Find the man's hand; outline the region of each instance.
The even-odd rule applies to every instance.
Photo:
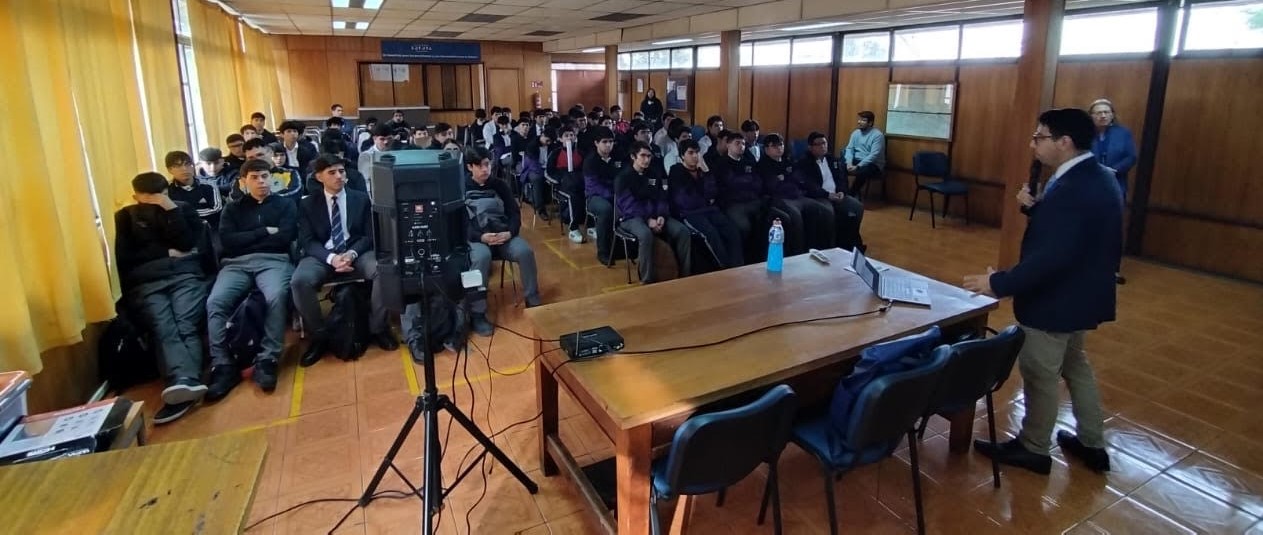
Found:
[[[336,272],[344,272],[351,271],[353,262],[349,254],[343,253],[344,254],[335,255],[332,260],[331,264]]]
[[[265,227],[268,234],[270,235],[274,235],[278,233],[279,232],[279,228],[278,227],[274,227],[268,226],[270,227]]]
[[[976,275],[969,275],[964,277],[964,288],[968,289],[976,294],[982,294],[995,297],[990,282],[990,276],[996,272],[993,267],[988,266],[986,274]]]
[[[840,200],[845,198],[845,193],[841,191],[837,191],[839,192],[830,193],[829,196],[830,199]]]
[[[1032,196],[1028,185],[1023,185],[1016,198],[1021,205],[1028,208],[1033,206],[1036,202],[1034,197]]]
[[[487,245],[497,245],[498,233],[483,233],[480,237],[481,242]]]
[[[660,222],[660,218],[650,218],[646,220],[648,228],[654,233],[659,233],[662,229],[662,223]]]
[[[857,168],[857,166],[849,164],[846,167],[846,168],[848,172],[854,172]]]
[[[140,193],[135,193],[132,198],[141,204],[149,204],[159,206],[166,210],[171,210],[176,208],[175,204],[166,193],[156,193],[152,194]]]
[[[495,242],[494,245],[500,245],[508,242],[512,237],[510,232],[507,231],[494,234],[495,238]]]
[[[188,252],[184,252],[174,249],[168,249],[169,257],[174,258],[179,258],[190,255],[192,251]]]

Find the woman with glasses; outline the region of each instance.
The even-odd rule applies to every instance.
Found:
[[[1137,153],[1133,136],[1129,129],[1120,125],[1112,102],[1106,99],[1098,99],[1091,104],[1089,111],[1095,126],[1092,151],[1100,163],[1113,171],[1121,189],[1125,205],[1128,187],[1128,173],[1137,161]],[[1120,271],[1116,271],[1116,283],[1124,284],[1125,280]]]

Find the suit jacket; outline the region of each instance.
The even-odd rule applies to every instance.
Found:
[[[318,194],[309,195],[299,202],[299,243],[305,255],[313,257],[323,263],[334,252],[324,246],[330,240],[331,224],[331,216],[327,199],[322,189]],[[342,194],[346,196],[346,223],[349,236],[347,243],[347,250],[354,250],[361,256],[374,249],[373,218],[370,198],[365,192],[344,188]]]
[[[1092,158],[1076,164],[1046,189],[1043,197],[1027,211],[1029,221],[1023,237],[1018,264],[1008,270],[992,274],[990,281],[994,293],[999,297],[1013,296],[1016,320],[1023,325],[1047,331],[1064,333],[1092,329],[1101,323],[1115,319],[1116,300],[1115,271],[1121,255],[1122,205],[1121,190],[1111,171]]]
[[[823,189],[824,179],[819,166],[815,157],[809,153],[798,160],[794,165],[794,172],[800,174],[801,179],[800,183],[803,188],[803,194],[810,198],[824,198],[829,196],[827,190]],[[827,154],[825,158],[828,166],[832,173],[836,191],[843,192],[847,191],[848,182],[845,170],[833,156]]]
[[[318,151],[309,144],[301,141],[297,145],[297,162],[289,161],[288,153],[286,153],[287,160],[285,166],[295,168],[300,171],[300,175],[304,175],[310,171],[310,166],[311,162],[318,157]]]

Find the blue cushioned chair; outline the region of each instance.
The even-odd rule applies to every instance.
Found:
[[[929,418],[934,415],[948,415],[965,410],[973,410],[979,399],[985,399],[988,418],[989,436],[992,445],[996,445],[996,435],[992,394],[1004,385],[1009,376],[1024,343],[1025,333],[1016,325],[1011,325],[991,338],[960,342],[952,345],[950,358],[942,373],[942,379],[929,404],[929,408],[918,430],[918,435],[923,436]],[[994,488],[1000,488],[999,464],[993,456],[992,461]]]
[[[764,507],[758,517],[761,524],[766,506],[766,495],[771,494],[775,532],[781,534],[781,517],[777,479],[777,461],[787,442],[797,403],[797,396],[788,385],[778,385],[751,403],[735,408],[692,417],[677,429],[667,456],[653,463],[650,508],[651,529],[654,535],[662,533],[657,505],[660,500],[669,500],[677,496],[706,494],[721,491],[745,478],[763,462],[769,465]]]
[[[796,421],[790,439],[820,461],[824,478],[830,533],[837,534],[834,480],[838,475],[855,468],[880,461],[891,455],[906,436],[908,443],[919,534],[925,532],[916,439],[916,422],[924,414],[951,352],[950,346],[939,346],[939,329],[935,327],[919,334],[870,347],[864,351],[855,371],[841,382],[826,413]],[[860,379],[862,384],[856,385],[855,379]]]
[[[913,158],[913,170],[916,183],[916,189],[909,218],[911,221],[915,212],[917,199],[921,190],[926,190],[930,196],[930,211],[932,228],[936,228],[934,217],[934,197],[936,193],[944,196],[944,202],[942,216],[946,220],[951,196],[963,196],[965,203],[965,222],[968,226],[969,219],[968,184],[951,178],[949,157],[942,152],[926,151],[918,151]],[[922,176],[941,179],[935,182],[921,183]]]
[[[796,139],[791,141],[790,150],[791,148],[791,158],[795,161],[804,157],[808,152],[808,146],[805,139]]]
[[[706,128],[701,125],[692,125],[690,128],[691,135],[693,140],[697,141],[701,139],[706,133]]]

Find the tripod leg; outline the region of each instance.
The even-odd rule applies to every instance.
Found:
[[[425,429],[424,468],[423,529],[422,534],[433,534],[433,519],[442,506],[441,469],[441,454],[438,436],[438,420],[437,407],[430,406],[425,412]],[[439,406],[443,406],[441,401],[447,398],[440,398]]]
[[[362,507],[367,506],[386,472],[393,465],[393,461],[424,409],[424,398],[418,397],[413,409],[378,468],[374,476],[357,503]]]
[[[486,435],[453,403],[445,396],[440,396],[439,406],[450,413],[457,422],[468,432],[497,460],[508,469],[513,476],[532,494],[537,494],[538,486]]]

